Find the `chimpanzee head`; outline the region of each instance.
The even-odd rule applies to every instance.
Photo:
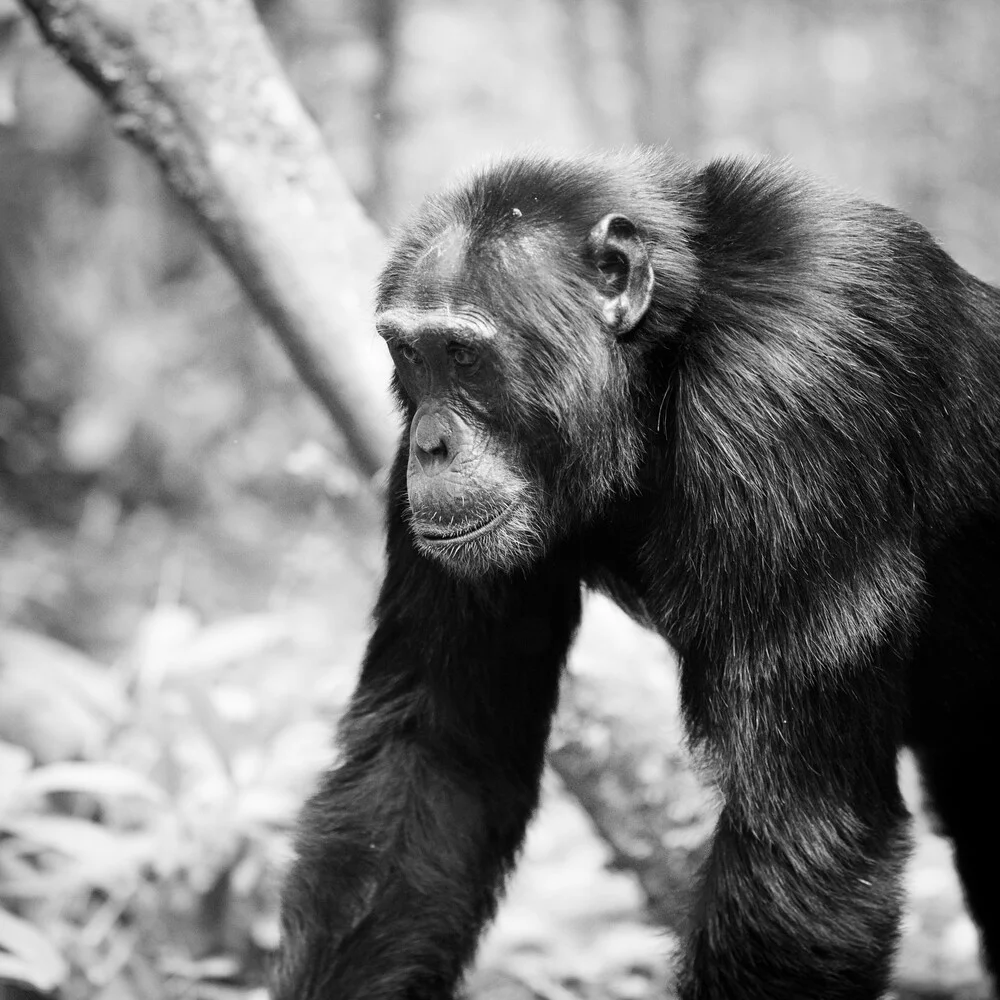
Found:
[[[380,281],[376,322],[395,364],[394,388],[409,419],[408,503],[411,529],[418,548],[467,578],[526,566],[633,486],[647,437],[646,410],[658,402],[645,399],[645,371],[650,350],[663,327],[676,328],[693,301],[695,274],[680,215],[664,208],[661,194],[646,197],[632,185],[623,190],[611,161],[564,163],[521,159],[485,172],[464,187],[429,201],[398,239]],[[663,164],[657,159],[648,183],[663,187]]]

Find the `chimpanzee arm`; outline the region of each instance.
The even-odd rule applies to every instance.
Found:
[[[283,953],[273,993],[278,1000],[381,1000],[449,997],[494,906],[537,803],[544,748],[558,692],[559,673],[580,614],[579,580],[573,568],[554,556],[526,573],[462,584],[414,550],[402,513],[405,500],[396,500],[390,515],[387,572],[375,613],[376,627],[342,732],[340,765],[325,775],[300,819],[296,859],[283,896]],[[395,493],[401,493],[400,475],[395,475]]]
[[[908,816],[897,786],[897,754],[901,739],[900,666],[906,636],[890,628],[879,645],[863,642],[845,659],[830,653],[816,632],[773,647],[709,663],[697,652],[683,665],[686,703],[695,733],[713,732],[706,742],[716,760],[725,801],[703,882],[681,975],[682,1000],[712,1000],[740,996],[766,996],[771,1000],[876,1000],[888,988],[901,904],[901,875],[908,851]],[[871,608],[857,607],[856,622]]]

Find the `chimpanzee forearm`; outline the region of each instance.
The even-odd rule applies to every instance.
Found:
[[[283,953],[274,988],[276,1000],[382,1000],[450,997],[495,902],[536,805],[545,743],[557,694],[559,673],[579,612],[579,584],[560,562],[547,563],[513,585],[499,582],[472,590],[458,585],[413,552],[403,531],[390,529],[390,568],[376,614],[378,621],[351,709],[341,731],[342,763],[325,776],[301,817],[296,858],[283,895]],[[476,604],[474,627],[456,628],[453,623],[471,621],[470,601]]]
[[[682,1000],[714,1000],[742,996],[766,996],[771,1000],[802,1000],[803,996],[833,1000],[878,1000],[888,988],[902,899],[901,875],[908,851],[908,819],[902,809],[895,816],[864,817],[832,804],[822,822],[817,815],[781,823],[782,836],[762,836],[760,823],[745,829],[727,808],[722,813],[705,873],[701,897],[681,974]]]
[[[893,656],[863,657],[834,671],[813,667],[814,682],[804,682],[805,669],[767,675],[760,665],[732,671],[753,682],[734,681],[727,704],[716,698],[717,721],[728,715],[728,725],[716,734],[725,758],[733,763],[732,746],[742,746],[740,762],[720,769],[720,787],[726,798],[705,872],[681,976],[682,1000],[718,1000],[738,996],[766,996],[771,1000],[801,1000],[804,996],[835,1000],[877,1000],[888,988],[902,899],[901,874],[907,857],[909,818],[898,790],[896,770],[899,730],[891,703]]]
[[[348,745],[346,762],[326,777],[303,813],[297,860],[286,884],[283,909],[285,948],[275,994],[278,999],[448,997],[474,947],[483,923],[491,916],[498,886],[519,845],[536,800],[533,785],[496,777],[486,790],[454,767],[446,752],[406,739],[390,738],[373,758],[361,763]]]

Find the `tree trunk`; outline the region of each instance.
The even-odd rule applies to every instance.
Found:
[[[120,132],[155,157],[171,187],[191,208],[261,314],[269,321],[300,375],[340,427],[360,468],[371,476],[388,462],[398,433],[388,396],[388,360],[374,333],[370,304],[371,287],[383,249],[382,235],[362,211],[325,150],[318,129],[290,87],[249,0],[22,0],[44,36],[104,99]]]

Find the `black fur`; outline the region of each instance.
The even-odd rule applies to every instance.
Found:
[[[1000,293],[960,269],[923,229],[899,213],[833,192],[781,165],[730,160],[692,171],[658,151],[562,163],[517,158],[430,202],[399,239],[380,283],[380,317],[397,365],[396,389],[409,423],[391,477],[387,571],[359,686],[341,733],[342,760],[306,807],[283,903],[284,950],[274,989],[278,1000],[417,1000],[450,997],[515,858],[534,807],[559,674],[578,621],[580,583],[604,589],[678,648],[688,732],[710,761],[725,803],[679,976],[684,1000],[876,998],[886,989],[897,932],[909,821],[896,784],[896,751],[908,742],[922,761],[932,797],[956,843],[958,863],[989,960],[1000,962],[1000,853],[988,814],[997,762],[1000,689]],[[636,324],[612,331],[604,317],[628,316],[625,279],[646,259],[653,267],[652,302]],[[616,241],[596,248],[611,216]]]

